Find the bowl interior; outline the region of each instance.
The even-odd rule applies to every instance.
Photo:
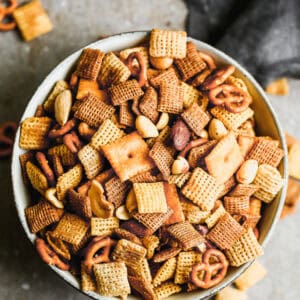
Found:
[[[197,40],[188,38],[195,43],[198,49],[208,53],[214,57],[219,64],[233,64],[236,68],[236,74],[246,82],[248,88],[254,99],[253,105],[257,127],[257,132],[261,135],[267,135],[279,140],[282,147],[286,154],[286,149],[284,137],[282,130],[264,92],[249,73],[230,57],[210,46]],[[17,131],[12,160],[12,179],[15,202],[18,214],[23,227],[29,239],[34,243],[35,235],[30,232],[25,218],[24,209],[30,205],[30,198],[22,179],[22,174],[18,157],[24,152],[18,145],[20,130]],[[66,78],[72,67],[80,56],[81,50],[79,50],[60,63],[45,79],[39,87],[31,99],[23,115],[21,120],[34,115],[35,110],[37,105],[42,104],[53,87],[56,81]],[[260,243],[265,244],[270,236],[278,219],[284,202],[287,178],[287,160],[285,155],[279,169],[285,180],[285,184],[282,190],[271,204],[266,207],[263,218],[260,223]],[[116,35],[99,41],[87,47],[99,49],[105,52],[121,50],[122,49],[132,47],[144,41],[148,36],[150,32],[133,32]],[[250,263],[248,263],[238,268],[231,268],[223,282],[217,286],[207,290],[180,294],[170,297],[170,299],[200,299],[204,299],[214,294],[232,282],[237,277],[246,270]],[[79,283],[70,273],[62,271],[56,268],[51,266],[51,268],[75,288],[80,289]],[[86,293],[96,299],[113,299],[115,298],[104,297],[92,292]],[[129,296],[128,299],[138,299],[133,296]]]

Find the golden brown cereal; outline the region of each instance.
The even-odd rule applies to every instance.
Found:
[[[69,167],[75,165],[76,161],[76,154],[72,153],[69,149],[65,144],[61,144],[48,149],[48,155],[53,156],[58,156],[58,157],[61,161],[62,165],[65,166]]]
[[[233,190],[227,195],[233,197],[247,196],[249,197],[253,195],[259,188],[259,186],[254,184],[237,184]]]
[[[129,179],[132,183],[143,183],[156,182],[158,180],[157,176],[152,174],[151,169],[150,171],[146,171],[138,174],[134,176]]]
[[[128,264],[128,275],[135,276],[139,276],[145,280],[149,282],[152,282],[152,277],[151,272],[148,261],[146,258],[143,258],[139,263],[132,266],[129,266]]]
[[[27,162],[32,160],[33,156],[33,152],[29,151],[24,153],[19,156],[20,165],[21,165],[23,181],[25,185],[28,185],[29,183],[29,179],[27,175],[26,168],[26,164]]]
[[[180,83],[183,89],[183,106],[184,108],[188,108],[190,106],[194,103],[197,103],[199,98],[200,98],[200,93],[197,89],[190,85],[184,82],[182,82]]]
[[[207,226],[209,229],[213,227],[218,222],[220,218],[226,214],[226,211],[221,201],[217,200],[215,206],[211,214],[205,220],[205,224],[206,222]]]
[[[181,204],[184,215],[186,220],[192,224],[198,224],[202,223],[209,217],[210,213],[210,211],[201,211],[199,207],[188,201],[183,199],[181,199]]]
[[[146,247],[147,251],[147,258],[148,260],[152,258],[154,255],[155,250],[159,245],[160,242],[158,237],[154,235],[152,235],[144,237],[142,241],[144,246]]]
[[[153,87],[158,88],[162,83],[179,84],[179,80],[176,73],[175,69],[171,67],[171,68],[168,69],[158,74],[150,79],[150,82]]]
[[[29,160],[26,164],[26,172],[30,182],[33,188],[40,192],[41,194],[45,194],[44,193],[48,187],[48,182],[46,177],[40,169],[30,161]]]
[[[131,220],[126,221],[121,224],[121,228],[123,228],[133,233],[140,238],[143,238],[152,234],[153,233],[152,230],[151,230],[147,228],[142,224],[133,219],[129,219]]]
[[[166,282],[162,284],[154,289],[155,294],[159,300],[167,298],[172,295],[180,292],[182,289],[180,285],[177,285],[172,282]]]
[[[175,114],[181,113],[183,109],[183,90],[180,84],[171,84],[166,82],[162,82],[160,86],[159,95],[158,111],[163,112]]]
[[[188,172],[177,175],[172,175],[168,177],[168,182],[171,184],[175,184],[178,188],[182,188],[183,185],[187,182],[191,175],[191,172]]]
[[[127,181],[123,182],[121,182],[119,178],[116,176],[114,176],[105,183],[105,189],[108,201],[109,201],[114,204],[116,208],[117,208],[123,204],[124,204],[126,195],[129,190],[130,186],[128,182]]]
[[[89,197],[83,195],[77,192],[73,189],[69,189],[68,192],[69,204],[71,208],[75,213],[83,218],[88,219],[92,217],[92,213],[91,204]]]
[[[139,109],[143,115],[144,115],[150,119],[154,124],[158,121],[159,113],[157,110],[158,102],[158,96],[156,91],[153,87],[149,86],[146,90],[139,104]]]
[[[91,235],[94,236],[103,236],[101,235],[107,236],[111,235],[114,230],[114,229],[119,227],[119,221],[118,219],[114,217],[106,218],[107,219],[101,218],[97,218],[93,217],[92,219],[91,217]]]
[[[91,291],[96,291],[97,288],[95,280],[92,275],[90,275],[86,269],[86,268],[82,262],[81,265],[81,287],[82,291],[86,292]]]
[[[45,235],[47,242],[52,249],[59,255],[67,260],[69,260],[71,259],[71,255],[69,250],[65,243],[61,240],[53,237],[51,231],[47,231]]]
[[[82,79],[80,79],[78,86],[76,98],[78,100],[82,100],[90,94],[92,94],[105,102],[107,102],[108,95],[107,95],[106,91],[102,90],[100,90],[97,82],[92,80]]]
[[[288,95],[289,91],[289,87],[288,83],[287,78],[280,78],[276,80],[268,84],[268,85],[265,90],[266,90],[267,93],[275,95]]]
[[[119,239],[125,239],[139,245],[142,245],[142,243],[140,239],[134,234],[125,229],[121,228],[115,228],[113,232],[114,234],[118,236]]]
[[[229,193],[236,185],[236,181],[234,176],[230,177],[224,184],[224,187],[220,194],[219,193],[219,198],[221,198],[225,195]]]
[[[121,104],[119,110],[119,120],[120,124],[124,125],[128,127],[134,127],[134,123],[135,117],[130,107],[128,102],[124,102],[126,103]]]
[[[224,197],[224,204],[226,211],[230,213],[231,215],[238,214],[242,214],[247,213],[249,212],[249,208],[250,200],[248,196],[242,196],[240,197]]]
[[[156,298],[156,294],[155,296],[154,291],[151,283],[150,283],[146,280],[140,277],[136,276],[130,276],[129,274],[128,279],[131,287],[135,290],[146,300],[155,300]]]
[[[164,282],[172,278],[174,275],[176,268],[176,258],[174,257],[175,258],[171,258],[165,262],[164,263],[159,269],[153,279],[153,286],[156,287],[163,283]]]

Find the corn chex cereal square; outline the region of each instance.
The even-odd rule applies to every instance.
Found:
[[[39,193],[44,194],[45,191],[48,187],[48,182],[46,177],[40,169],[30,161],[29,160],[26,164],[26,173],[33,188],[37,190]]]
[[[175,114],[178,114],[182,112],[183,108],[183,89],[181,85],[177,83],[175,84],[171,84],[166,82],[162,82],[160,86],[159,94],[159,98],[158,111],[163,112]]]
[[[168,282],[163,283],[159,286],[154,289],[155,294],[158,300],[165,299],[174,294],[181,292],[182,288],[180,285],[175,284],[171,281],[166,281]]]
[[[169,259],[160,267],[155,276],[153,279],[153,285],[154,287],[158,286],[162,283],[172,278],[174,275],[176,268],[176,258],[174,257]]]
[[[145,93],[139,103],[139,109],[143,115],[144,115],[150,119],[153,123],[157,122],[159,117],[159,113],[157,110],[158,100],[158,96],[156,91],[153,87],[150,86],[146,89]]]
[[[114,204],[116,209],[117,208],[123,204],[124,204],[126,195],[129,190],[130,186],[130,185],[128,181],[122,182],[120,180],[117,176],[114,176],[105,183],[105,190],[108,201]]]
[[[107,236],[112,234],[112,233],[115,228],[119,228],[119,219],[115,218],[116,217],[104,218],[98,218],[94,217],[92,218],[91,219],[91,235],[94,236],[107,235]]]
[[[95,264],[93,269],[97,284],[97,289],[100,294],[104,296],[121,296],[126,297],[130,292],[130,288],[127,276],[127,270],[126,265],[122,262],[113,262],[109,263]]]
[[[147,144],[137,132],[133,132],[107,145],[104,145],[101,147],[105,157],[107,158],[115,172],[119,177],[122,182],[125,181],[139,173],[147,171],[153,168],[154,164],[149,155],[149,149]]]
[[[73,166],[76,162],[76,154],[71,152],[68,147],[64,144],[61,144],[48,149],[48,155],[53,156],[57,156],[60,160],[63,166],[67,166],[68,167]]]
[[[179,84],[179,80],[177,76],[177,74],[174,68],[172,67],[170,67],[170,68],[158,74],[150,79],[150,82],[153,87],[158,88],[162,83],[175,84]]]
[[[25,41],[29,41],[39,36],[49,32],[54,28],[47,14],[42,6],[41,2],[38,0],[34,0],[26,4],[15,9],[13,13],[13,16],[18,26]]]
[[[190,200],[197,205],[204,211],[211,210],[214,206],[215,202],[217,199],[219,194],[223,187],[223,186],[217,183],[215,178],[206,173],[203,169],[199,168],[195,168],[190,178],[187,182],[182,189],[182,194]]]
[[[88,219],[92,217],[91,202],[89,197],[85,196],[80,193],[77,192],[73,189],[69,189],[68,192],[69,203],[70,207],[76,214],[85,219]]]
[[[134,183],[133,186],[135,194],[137,200],[138,212],[141,213],[167,213],[167,207],[166,198],[164,190],[164,186],[163,182],[156,182],[154,183]]]

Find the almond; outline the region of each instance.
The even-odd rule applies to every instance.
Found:
[[[57,208],[63,209],[64,207],[64,203],[59,200],[58,199],[56,195],[56,188],[54,187],[46,190],[45,195],[46,200],[48,200],[51,204]]]
[[[55,114],[55,118],[58,124],[62,126],[67,122],[71,111],[72,105],[72,95],[70,90],[66,90],[62,92],[56,97],[54,107]]]
[[[171,135],[173,142],[174,148],[179,151],[183,150],[189,141],[191,136],[191,133],[188,128],[186,124],[181,120],[177,120],[173,126],[171,131]]]

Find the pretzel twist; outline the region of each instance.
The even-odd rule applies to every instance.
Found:
[[[11,15],[14,11],[18,5],[18,2],[15,0],[10,0],[10,5],[6,7],[5,7],[0,4],[0,31],[8,31],[13,29],[16,27],[16,23],[15,21],[11,21],[7,23],[3,23],[2,20],[6,17]]]
[[[210,70],[212,70],[216,69],[216,65],[214,60],[209,54],[199,51],[198,52],[198,53],[201,58],[206,64]]]
[[[48,136],[50,139],[54,139],[60,137],[61,137],[70,131],[75,127],[77,123],[75,119],[70,119],[66,124],[59,128],[54,128],[49,132]]]
[[[6,121],[0,125],[0,158],[4,158],[9,156],[12,154],[14,138],[18,126],[16,122],[10,121]],[[8,135],[9,132],[12,132],[12,136]]]
[[[144,58],[140,52],[134,52],[130,53],[125,62],[125,63],[131,72],[132,76],[137,77],[138,77],[138,80],[139,84],[141,87],[147,84],[147,68],[146,63]],[[134,67],[133,64],[134,59],[138,60],[139,68]]]
[[[188,143],[185,147],[179,154],[179,156],[183,157],[185,158],[187,154],[191,149],[199,146],[208,142],[208,139],[204,138],[200,138],[200,139],[193,140]]]
[[[73,131],[64,136],[63,139],[64,144],[67,146],[72,153],[76,153],[81,149],[82,145],[81,141],[79,139],[78,135]]]

